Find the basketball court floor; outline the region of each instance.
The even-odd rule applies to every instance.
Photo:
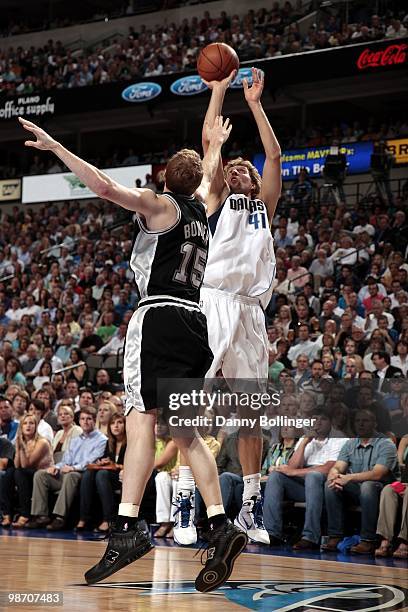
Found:
[[[1,530],[0,541],[0,610],[20,610],[26,612],[51,609],[70,612],[141,611],[160,610],[164,611],[203,610],[219,607],[223,612],[243,610],[315,612],[365,612],[381,610],[408,610],[408,562],[401,560],[375,560],[368,557],[336,556],[314,553],[309,555],[293,553],[290,549],[274,550],[253,545],[238,559],[231,578],[225,586],[211,594],[204,595],[194,590],[194,580],[199,570],[201,551],[191,548],[181,548],[163,540],[156,540],[156,548],[143,558],[117,573],[112,578],[91,587],[84,584],[83,573],[103,555],[106,543],[92,534],[79,536],[66,532],[49,534],[45,531],[29,533]],[[41,603],[37,606],[12,602],[15,593],[44,594],[58,591],[60,605]]]

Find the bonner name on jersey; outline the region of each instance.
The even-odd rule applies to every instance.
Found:
[[[206,246],[208,242],[208,226],[199,221],[196,220],[184,225],[184,236],[186,240],[192,237],[201,237],[201,238]]]
[[[260,200],[254,200],[242,195],[237,197],[230,196],[229,198],[230,209],[238,211],[245,210],[251,213],[258,211],[265,211],[265,204]]]

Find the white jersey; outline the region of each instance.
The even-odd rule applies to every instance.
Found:
[[[273,245],[273,240],[269,225],[266,205],[261,199],[253,199],[241,194],[231,194],[214,214],[209,217],[210,237],[208,258],[202,287],[212,288],[234,294],[258,299],[263,308],[267,307],[272,295],[272,285],[275,275],[276,264]]]

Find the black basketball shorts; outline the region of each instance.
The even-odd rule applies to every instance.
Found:
[[[163,379],[203,379],[212,362],[213,354],[209,347],[206,318],[196,303],[175,297],[165,296],[155,296],[142,299],[129,324],[126,337],[124,357],[124,380],[126,396],[125,416],[133,409],[144,412],[158,407],[166,410],[167,406],[161,406],[158,396],[158,380]]]

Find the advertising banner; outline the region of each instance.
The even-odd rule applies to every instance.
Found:
[[[55,107],[54,96],[40,94],[36,95],[23,95],[9,99],[0,98],[0,120],[15,119],[19,116],[24,117],[29,120],[35,121],[39,118],[45,115],[53,115],[55,112]]]
[[[403,139],[398,139],[388,140],[386,144],[389,151],[391,152],[395,159],[395,164],[408,164],[408,138]]]
[[[45,94],[25,95],[9,97],[4,93],[0,93],[0,121],[16,119],[18,115],[37,121],[46,116],[97,111],[119,108],[134,108],[135,103],[151,105],[158,105],[168,101],[173,101],[180,97],[194,97],[201,94],[208,95],[207,88],[195,71],[188,73],[167,74],[152,78],[140,79],[131,84],[127,82],[118,82],[100,85],[56,90]],[[244,78],[251,78],[250,66],[254,66],[265,71],[267,87],[272,91],[287,85],[311,82],[314,75],[318,80],[355,76],[364,79],[366,74],[406,69],[408,62],[408,39],[398,39],[398,41],[383,40],[371,43],[361,43],[347,46],[249,61],[242,63],[239,73],[231,85],[231,95],[238,95]]]
[[[310,176],[316,177],[321,176],[325,160],[330,152],[330,146],[316,147],[284,151],[282,153],[282,176],[283,180],[294,180],[302,168],[306,168]],[[338,152],[345,154],[347,158],[347,173],[352,174],[363,173],[368,171],[370,167],[370,159],[373,149],[373,142],[360,142],[341,145]],[[260,173],[262,171],[265,159],[264,154],[258,154],[254,156],[253,162]]]
[[[21,196],[21,179],[17,178],[18,179],[8,179],[0,180],[0,202],[9,201],[16,201],[20,200]]]
[[[87,188],[73,173],[58,173],[60,174],[39,175],[23,177],[23,187],[22,202],[27,204],[51,201],[68,200],[72,200],[96,197],[94,193]],[[152,165],[140,165],[136,166],[123,167],[102,170],[119,183],[130,188],[134,188],[136,179],[140,179],[144,184],[146,175],[152,173]]]

